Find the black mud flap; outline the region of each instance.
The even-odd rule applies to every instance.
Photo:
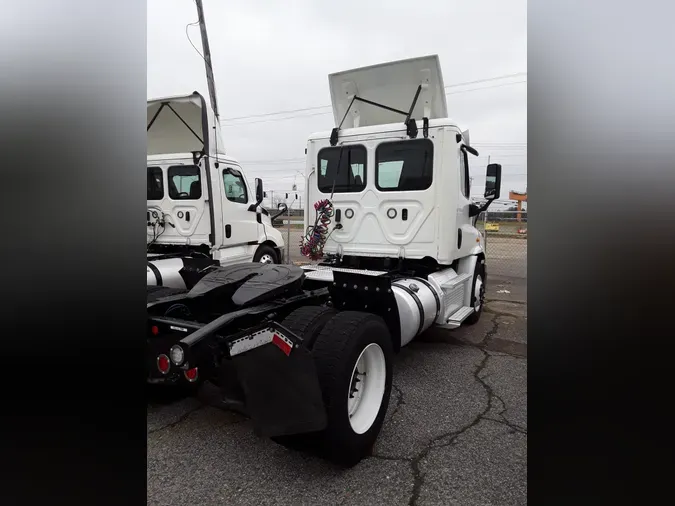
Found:
[[[263,437],[271,437],[319,431],[327,426],[327,418],[313,358],[308,350],[302,345],[301,340],[278,324],[272,324],[246,334],[230,343],[232,357],[231,361],[243,393],[246,411],[253,421],[255,432]],[[242,351],[242,342],[247,349]]]

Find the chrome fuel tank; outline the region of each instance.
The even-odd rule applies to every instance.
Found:
[[[185,282],[179,271],[184,267],[184,263],[183,259],[177,258],[168,258],[157,260],[148,260],[147,265],[147,286],[163,286],[173,288],[186,288]]]
[[[395,281],[391,284],[398,308],[402,347],[409,343],[416,336],[428,329],[437,318],[441,310],[441,295],[427,280],[420,278],[403,278]]]

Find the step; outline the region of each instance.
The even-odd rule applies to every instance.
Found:
[[[446,282],[442,286],[443,289],[452,289],[464,282],[468,279],[472,277],[472,273],[464,273],[466,274],[461,274]]]
[[[305,271],[306,279],[310,279],[320,281],[324,281],[333,282],[333,272],[336,271],[372,276],[379,276],[387,273],[384,271],[376,271],[361,269],[355,269],[334,267],[315,265],[304,265],[300,267]]]
[[[458,328],[464,320],[474,312],[474,308],[470,306],[463,306],[454,313],[449,317],[446,323],[443,327],[448,328]]]

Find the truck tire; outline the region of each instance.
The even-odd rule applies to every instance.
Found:
[[[311,350],[318,335],[325,326],[337,313],[335,309],[323,306],[304,306],[295,310],[286,317],[280,324],[302,338],[306,346]]]
[[[370,453],[382,426],[389,402],[392,385],[393,344],[389,331],[384,321],[378,316],[364,312],[344,311],[336,314],[325,326],[317,337],[312,350],[328,419],[328,427],[316,435],[316,448],[323,457],[339,465],[350,467],[356,464]]]
[[[476,264],[471,291],[471,303],[474,308],[474,312],[470,316],[465,319],[463,323],[467,325],[472,325],[478,322],[482,313],[484,303],[486,275],[485,260],[480,257]]]
[[[271,246],[265,244],[261,244],[257,249],[252,262],[271,264],[279,264],[279,259],[277,253]]]

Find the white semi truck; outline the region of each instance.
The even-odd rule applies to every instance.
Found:
[[[249,414],[257,431],[288,447],[310,450],[347,467],[356,464],[370,452],[381,428],[391,395],[394,354],[431,326],[451,328],[474,323],[481,317],[487,276],[483,237],[474,224],[481,209],[470,202],[469,160],[477,152],[470,146],[467,132],[449,119],[438,57],[431,56],[342,72],[328,76],[336,126],[332,131],[311,135],[308,140],[305,191],[309,209],[305,221],[307,232],[301,251],[317,262],[307,266],[246,264],[214,268],[189,290],[162,297],[148,304],[148,381],[195,382],[204,377],[221,386],[225,404]],[[501,166],[487,165],[486,205],[500,196]]]
[[[147,240],[148,246],[147,285],[178,289],[190,287],[192,278],[211,265],[225,266],[248,261],[279,264],[284,260],[284,243],[281,233],[273,227],[269,213],[262,207],[263,191],[261,180],[255,179],[255,189],[251,187],[241,166],[235,159],[226,155],[220,134],[220,127],[212,110],[206,104],[203,96],[195,92],[189,95],[168,97],[149,100],[147,106]]]

